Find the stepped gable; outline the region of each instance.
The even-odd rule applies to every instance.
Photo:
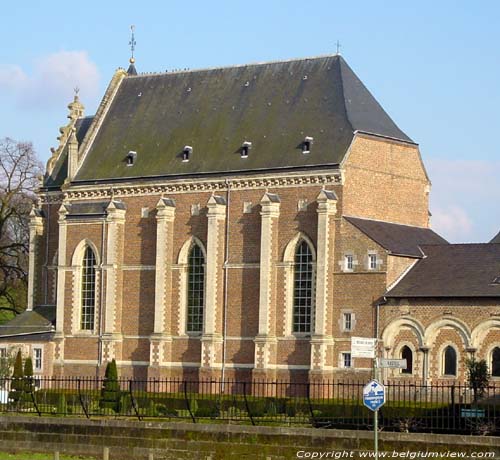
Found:
[[[425,255],[395,286],[386,293],[385,297],[407,297],[452,297],[456,298],[467,297],[500,297],[500,244],[449,244],[447,245],[425,245],[421,247]]]
[[[337,166],[344,158],[356,130],[411,142],[410,138],[400,130],[350,68],[341,56],[331,56],[203,70],[156,74],[128,75],[123,79],[93,142],[75,178],[75,183],[99,180],[224,173],[311,167]],[[310,153],[301,153],[305,137],[313,137]],[[248,157],[242,159],[241,150],[245,141],[252,143]],[[181,161],[184,146],[193,147],[188,161]],[[131,151],[136,153],[133,167],[127,166],[126,156]]]
[[[68,150],[66,145],[65,147],[55,164],[51,174],[45,177],[44,182],[44,186],[48,188],[60,187],[64,182],[67,176],[68,160]],[[75,124],[77,141],[80,146],[93,120],[93,116],[88,116],[77,119]]]
[[[345,216],[344,218],[377,243],[392,254],[397,255],[422,258],[423,254],[419,247],[424,244],[446,244],[447,241],[429,228],[418,227],[373,220]]]

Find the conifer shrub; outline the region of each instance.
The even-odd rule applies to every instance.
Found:
[[[116,413],[120,412],[121,400],[121,392],[118,380],[118,373],[116,363],[114,359],[106,366],[105,376],[99,402],[99,407],[102,409],[110,409]]]
[[[25,360],[24,367],[24,390],[25,394],[24,396],[26,400],[31,400],[31,395],[35,390],[35,383],[33,375],[33,366],[32,359],[29,355]]]
[[[22,401],[24,393],[24,381],[23,366],[21,350],[18,350],[14,364],[14,366],[11,383],[11,388],[9,394],[9,399],[13,401],[14,403],[19,404],[20,401]]]

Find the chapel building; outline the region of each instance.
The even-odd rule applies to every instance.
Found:
[[[107,362],[116,358],[122,376],[141,378],[222,378],[315,381],[331,379],[363,379],[371,375],[371,360],[351,357],[351,337],[380,337],[380,352],[386,357],[407,358],[408,369],[386,372],[385,378],[433,381],[464,378],[463,359],[476,352],[500,363],[500,280],[500,244],[451,245],[429,228],[429,181],[417,144],[396,125],[339,54],[331,56],[200,70],[137,75],[134,65],[116,71],[94,117],[84,117],[84,108],[77,96],[69,106],[69,123],[60,130],[59,147],[52,152],[30,225],[30,269],[28,311],[12,321],[0,335],[0,346],[20,346],[38,358],[38,373],[66,376],[102,375]],[[474,264],[476,255],[486,258],[487,271]]]

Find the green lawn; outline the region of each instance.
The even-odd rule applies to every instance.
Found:
[[[12,454],[0,452],[0,460],[54,460],[54,454],[42,454],[32,453]],[[60,454],[60,460],[95,460],[95,457],[69,456],[64,455]]]

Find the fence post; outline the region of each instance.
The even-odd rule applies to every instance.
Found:
[[[246,409],[251,422],[254,427],[255,425],[255,423],[252,415],[250,410],[247,398],[246,389],[246,383],[244,380],[243,385],[243,392],[245,404]]]
[[[311,386],[310,382],[307,382],[306,387],[307,388],[306,393],[307,400],[310,413],[311,417],[311,425],[315,426],[314,425],[314,417],[312,405],[310,397],[310,390]]]
[[[191,410],[190,403],[187,394],[187,381],[184,380],[183,383],[184,389],[184,393],[186,405],[190,415],[193,422],[194,423],[196,423],[196,419],[194,415]]]
[[[131,400],[132,406],[135,412],[138,419],[139,420],[141,421],[142,420],[139,412],[138,409],[135,399],[133,395],[133,381],[131,380],[129,380],[129,392]]]
[[[32,391],[31,390],[30,394],[34,407],[39,417],[43,416],[42,415],[39,409],[35,399],[34,392]]]
[[[89,416],[87,408],[84,403],[83,398],[81,391],[81,380],[79,377],[77,380],[77,387],[79,399],[81,405],[85,415],[88,420],[89,418]]]

